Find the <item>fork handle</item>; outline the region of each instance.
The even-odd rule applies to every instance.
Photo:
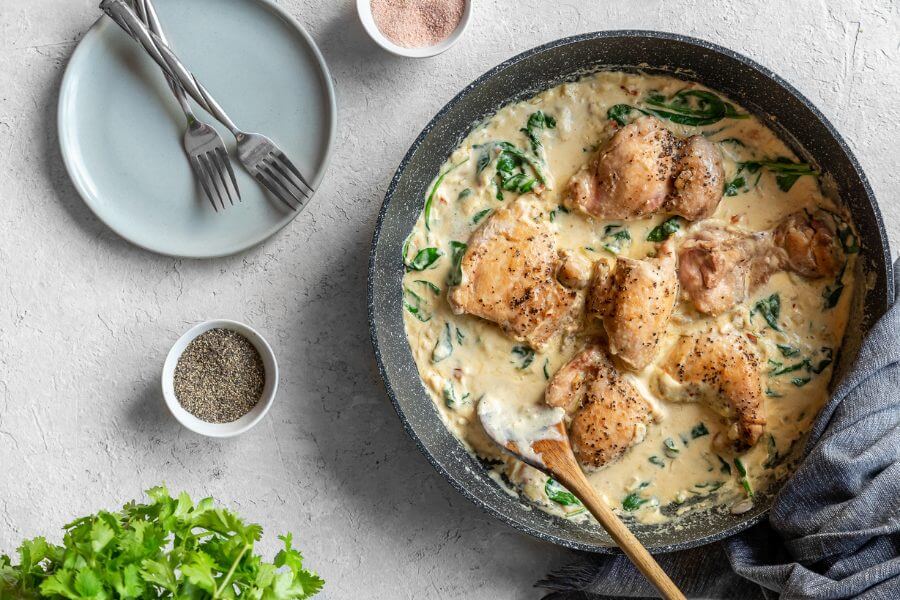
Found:
[[[169,44],[163,31],[155,8],[151,0],[133,0],[133,6],[136,13],[140,19],[148,28],[151,32],[156,34],[165,44]],[[184,90],[178,82],[166,73],[166,80],[172,92],[182,109],[188,121],[189,125],[193,125],[196,120]]]
[[[205,110],[224,125],[239,139],[244,135],[237,127],[211,95],[185,66],[163,40],[147,28],[136,14],[121,0],[102,0],[100,7],[109,17],[142,46],[166,74],[172,78]]]

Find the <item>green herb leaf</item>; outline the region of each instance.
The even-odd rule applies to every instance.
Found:
[[[801,387],[807,384],[812,379],[809,377],[798,377],[791,379],[791,383],[797,387]]]
[[[725,473],[731,475],[731,466],[725,459],[718,455],[716,455],[720,463],[720,472]]]
[[[287,543],[272,562],[265,562],[253,549],[263,530],[257,525],[246,523],[233,513],[215,506],[211,497],[194,504],[186,493],[173,499],[165,488],[159,487],[147,491],[151,501],[147,504],[128,503],[115,514],[104,511],[78,519],[67,525],[62,546],[50,545],[42,538],[24,542],[20,548],[20,564],[14,566],[8,557],[0,555],[0,599],[47,597],[102,600],[117,598],[125,600],[191,598],[274,600],[280,599],[303,600],[317,593],[324,583],[317,575],[303,568],[302,556],[290,546],[290,535],[280,537]]]
[[[429,247],[419,251],[411,262],[406,265],[408,270],[415,271],[421,271],[432,266],[444,253],[439,248]]]
[[[692,428],[691,433],[691,437],[694,439],[708,435],[709,435],[709,431],[703,422],[702,422]]]
[[[647,241],[656,242],[663,242],[680,229],[680,218],[676,216],[675,217],[671,217],[652,229],[647,236]]]
[[[846,269],[846,261],[842,266],[833,284],[827,285],[823,290],[824,308],[827,310],[835,307],[838,303],[844,289],[843,277]]]
[[[453,352],[452,333],[449,321],[445,326],[436,342],[432,352],[432,363],[438,363],[450,357]]]
[[[750,314],[751,318],[756,313],[761,314],[769,326],[776,331],[780,331],[778,320],[780,313],[781,304],[779,294],[775,293],[768,297],[760,300],[756,303]]]
[[[463,200],[467,198],[473,194],[473,190],[470,188],[465,188],[460,192],[458,196],[458,200]]]
[[[736,195],[747,187],[746,180],[742,175],[739,175],[727,183],[724,189],[724,195],[730,197],[736,196]]]
[[[649,501],[649,499],[640,497],[637,492],[634,492],[625,497],[622,503],[623,509],[630,512],[638,509]]]
[[[773,376],[777,376],[797,371],[803,369],[809,370],[811,365],[809,359],[803,359],[803,360],[792,365],[783,366],[779,362],[777,367],[769,373]]]
[[[828,366],[832,364],[833,360],[833,349],[829,347],[823,347],[821,350],[825,357],[810,367],[811,371],[816,374],[821,374]]]
[[[665,468],[665,463],[663,459],[655,455],[651,455],[648,459],[649,462],[661,468]]]
[[[557,482],[553,478],[548,478],[545,485],[545,492],[549,499],[554,502],[563,506],[579,505],[580,501],[572,494],[566,490]]]
[[[800,354],[800,350],[789,345],[779,344],[775,344],[781,353],[785,357],[792,357],[796,356]]]
[[[663,442],[665,455],[670,458],[676,458],[680,451],[675,442],[672,438],[666,438]]]
[[[779,398],[783,397],[783,394],[781,394],[767,387],[765,390],[765,395],[768,397]]]
[[[740,458],[734,458],[734,463],[739,475],[742,486],[750,498],[754,497],[754,493],[750,482],[748,476],[747,470]]]
[[[637,109],[627,104],[618,104],[611,107],[607,112],[607,118],[616,122],[619,126],[624,127],[628,122],[628,118],[631,112]]]
[[[424,207],[424,218],[426,230],[430,230],[430,218],[434,196],[435,196],[437,191],[446,175],[468,161],[470,157],[466,157],[465,159],[449,167],[439,175],[426,199]]]
[[[512,348],[512,353],[515,357],[518,363],[517,368],[521,370],[527,369],[533,362],[535,355],[535,351],[527,346],[521,345],[517,345]]]
[[[545,378],[544,379],[549,381],[551,377],[548,371],[549,363],[549,359],[547,358],[546,357],[543,366],[543,374]]]
[[[429,289],[434,295],[439,296],[441,291],[439,287],[435,284],[429,281],[425,280],[415,280],[415,283],[422,285]]]
[[[551,210],[549,214],[550,223],[554,222],[558,214],[562,213],[568,215],[569,211],[564,205],[558,205],[556,209]]]
[[[425,310],[423,306],[424,300],[417,294],[409,288],[404,288],[404,294],[403,303],[406,310],[417,318],[420,322],[428,322],[432,317],[431,313]]]
[[[488,208],[478,212],[473,216],[471,221],[473,224],[477,224],[486,216],[493,210]]]
[[[461,262],[467,249],[467,244],[457,241],[450,241],[451,255],[451,268],[448,275],[447,284],[451,286],[459,285],[462,279]]]

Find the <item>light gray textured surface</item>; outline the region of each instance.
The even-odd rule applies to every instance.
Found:
[[[879,198],[894,248],[900,241],[900,179],[896,141],[900,135],[900,8],[893,0],[797,1],[611,0],[607,2],[509,2],[477,0],[471,28],[456,48],[425,61],[401,60],[383,53],[364,35],[351,2],[281,1],[308,29],[323,51],[337,85],[340,123],[332,168],[311,207],[271,241],[241,256],[206,262],[172,260],[127,245],[98,222],[77,196],[61,164],[55,130],[56,100],[63,68],[78,39],[98,15],[96,0],[0,0],[0,389],[0,551],[12,551],[22,537],[56,533],[69,518],[104,507],[115,507],[161,481],[197,496],[210,494],[266,527],[264,550],[272,550],[275,532],[293,530],[311,565],[327,579],[326,598],[537,598],[532,581],[572,556],[490,520],[456,493],[432,469],[403,432],[379,381],[369,343],[365,310],[366,259],[376,213],[391,176],[411,141],[432,115],[463,86],[495,64],[527,48],[570,34],[614,28],[662,29],[705,38],[740,51],[780,73],[817,104],[843,134],[861,162]],[[167,347],[191,324],[211,316],[243,320],[262,330],[276,350],[283,370],[278,401],[267,419],[251,433],[232,441],[210,441],[183,430],[165,411],[156,382]]]

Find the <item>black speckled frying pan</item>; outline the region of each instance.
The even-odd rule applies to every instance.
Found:
[[[727,95],[748,110],[763,117],[802,158],[819,166],[851,213],[860,234],[864,255],[850,323],[844,346],[838,358],[835,381],[842,376],[856,354],[862,335],[891,304],[893,285],[887,237],[875,197],[855,157],[836,130],[816,108],[793,87],[771,71],[734,52],[697,39],[666,33],[639,31],[612,31],[587,34],[555,41],[519,55],[490,70],[460,92],[428,124],[410,148],[394,176],[380,212],[371,249],[368,289],[370,330],[379,367],[389,395],[405,427],[434,467],[462,494],[503,521],[538,538],[575,549],[599,552],[616,552],[611,539],[598,527],[580,525],[542,512],[503,491],[445,427],[420,381],[404,332],[400,281],[403,275],[401,247],[419,215],[428,186],[445,160],[476,123],[503,106],[592,71],[617,69],[665,74],[700,82]],[[771,496],[758,496],[754,509],[741,515],[732,515],[726,508],[697,512],[667,527],[633,525],[634,532],[652,552],[665,552],[697,546],[727,537],[763,519],[771,503]]]

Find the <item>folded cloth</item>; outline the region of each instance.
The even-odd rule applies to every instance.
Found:
[[[900,600],[900,302],[896,302],[869,333],[854,364],[819,415],[811,431],[803,462],[775,498],[768,520],[739,535],[710,546],[657,556],[662,567],[690,598],[765,599],[841,599],[850,598]],[[584,559],[549,575],[535,586],[551,591],[543,600],[596,600],[610,598],[653,598],[659,595],[624,556],[585,555]],[[900,300],[900,259],[894,266],[897,296]]]

